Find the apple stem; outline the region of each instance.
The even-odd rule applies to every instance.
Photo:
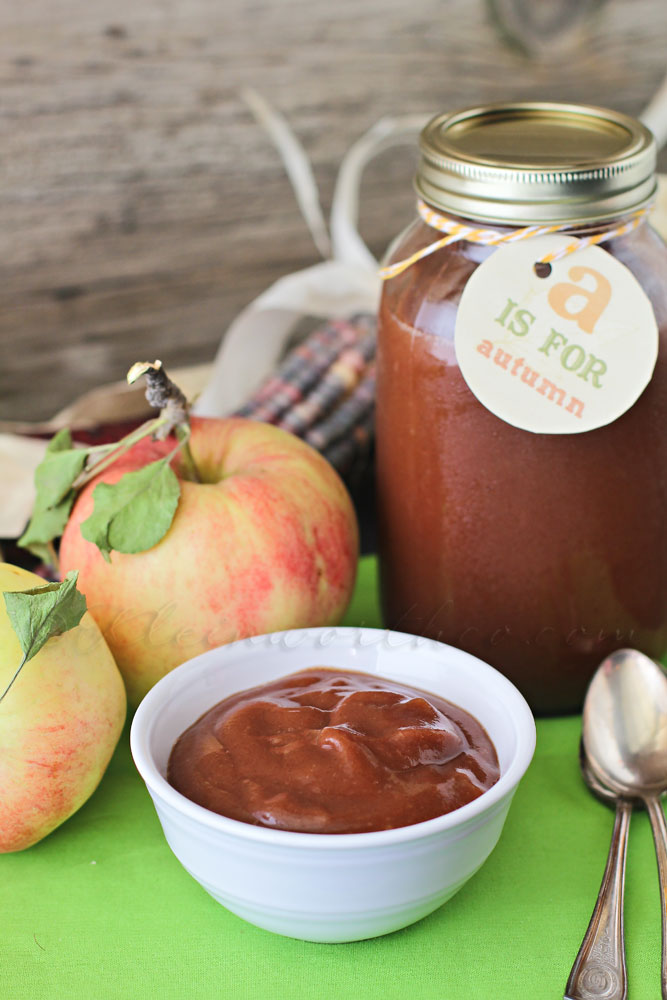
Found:
[[[176,434],[182,446],[182,455],[183,465],[189,480],[197,483],[201,483],[202,479],[191,450],[189,442],[190,432],[190,426],[186,423],[176,428]]]
[[[19,674],[27,661],[27,654],[24,655],[16,671],[9,682],[5,689],[0,696],[0,703],[3,700],[13,685]]]
[[[189,404],[183,392],[168,376],[160,360],[153,362],[137,362],[130,369],[127,375],[128,384],[133,384],[139,377],[145,377],[147,386],[145,396],[151,406],[160,409],[162,417],[166,418],[165,425],[158,436],[166,439],[178,426],[188,426]]]
[[[130,448],[139,441],[148,436],[153,434],[168,421],[168,416],[160,416],[144,423],[138,428],[117,442],[109,446],[105,454],[99,459],[88,466],[74,484],[74,489],[79,490],[115,461]]]

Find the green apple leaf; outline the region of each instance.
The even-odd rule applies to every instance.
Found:
[[[46,562],[50,562],[52,557],[48,544],[63,533],[74,499],[73,484],[84,468],[88,453],[87,449],[73,449],[70,431],[63,429],[50,441],[43,459],[35,472],[36,497],[32,517],[18,544]]]
[[[0,697],[0,702],[5,697],[25,664],[34,657],[51,637],[60,635],[78,625],[86,611],[86,599],[76,588],[78,572],[69,572],[61,583],[51,583],[24,591],[3,593],[8,616],[19,641],[23,654],[23,658],[11,680]]]
[[[47,564],[51,561],[52,554],[47,544],[62,534],[66,525],[74,500],[74,491],[70,490],[63,500],[55,506],[42,510],[35,509],[27,528],[17,543]]]
[[[80,526],[84,538],[97,545],[105,559],[109,562],[112,549],[124,553],[137,553],[151,548],[163,538],[171,524],[180,498],[180,488],[178,479],[168,463],[168,457],[156,461],[140,469],[127,473],[115,484],[99,483],[93,492],[94,506],[93,514]]]
[[[44,458],[35,471],[35,483],[37,494],[35,505],[37,509],[45,509],[58,505],[68,493],[84,467],[88,453],[86,448],[73,449],[70,432],[63,428],[49,443]]]
[[[11,624],[18,637],[26,662],[34,656],[52,636],[60,635],[78,625],[86,610],[86,599],[77,589],[78,571],[70,571],[61,583],[49,583],[38,587],[16,592],[4,592],[3,596]]]

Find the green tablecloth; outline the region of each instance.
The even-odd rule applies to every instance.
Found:
[[[284,938],[259,930],[226,911],[191,879],[169,851],[147,792],[132,765],[127,730],[97,793],[75,816],[41,843],[24,852],[0,857],[0,1000],[141,1000],[144,996],[164,1000],[260,1000],[487,1000],[541,1000],[560,998],[596,898],[612,827],[612,813],[588,794],[579,777],[576,758],[581,721],[576,717],[539,721],[536,757],[517,793],[499,845],[480,872],[442,909],[414,926],[385,937],[353,944],[321,945]],[[632,818],[626,892],[626,931],[630,1000],[658,1000],[660,941],[658,885],[648,817],[641,812]],[[362,560],[357,591],[346,620],[350,624],[379,625],[373,559]]]

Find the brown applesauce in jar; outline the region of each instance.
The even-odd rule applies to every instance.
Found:
[[[170,755],[167,778],[174,788],[196,803],[222,815],[254,825],[316,834],[369,832],[407,826],[447,813],[479,797],[499,779],[499,768],[495,748],[482,726],[469,713],[433,694],[370,675],[331,668],[316,667],[234,695],[216,704],[178,738]]]
[[[614,649],[633,646],[658,659],[667,648],[667,248],[646,221],[630,232],[599,244],[630,270],[651,300],[660,335],[658,359],[651,380],[635,404],[611,423],[583,433],[531,433],[494,416],[473,394],[461,375],[453,345],[458,302],[470,275],[497,249],[461,239],[419,260],[385,282],[379,315],[377,406],[377,472],[382,606],[386,626],[435,638],[471,652],[498,668],[518,686],[535,711],[552,713],[579,709],[593,669]],[[648,131],[625,116],[572,106],[501,105],[436,119],[424,130],[417,188],[423,200],[451,218],[507,232],[514,226],[564,220],[575,237],[615,230],[631,209],[647,203],[654,189],[654,145]],[[403,260],[442,236],[419,219],[390,250],[389,263]],[[590,180],[596,158],[612,165]],[[468,174],[480,166],[472,187]],[[557,194],[553,173],[561,169]],[[532,170],[533,179],[516,176]]]

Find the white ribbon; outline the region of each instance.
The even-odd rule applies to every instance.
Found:
[[[335,187],[330,218],[330,237],[327,231],[311,166],[306,153],[284,119],[255,91],[245,91],[243,95],[260,124],[265,128],[278,149],[295,192],[298,204],[315,243],[322,255],[331,247],[331,257],[306,269],[280,278],[245,308],[228,328],[214,361],[211,377],[194,406],[196,415],[223,416],[239,407],[275,368],[301,319],[306,316],[318,319],[348,318],[356,313],[376,313],[381,287],[378,264],[358,232],[359,192],[363,170],[371,159],[384,149],[405,142],[412,144],[429,116],[422,115],[381,119],[351,147],[341,163]]]

